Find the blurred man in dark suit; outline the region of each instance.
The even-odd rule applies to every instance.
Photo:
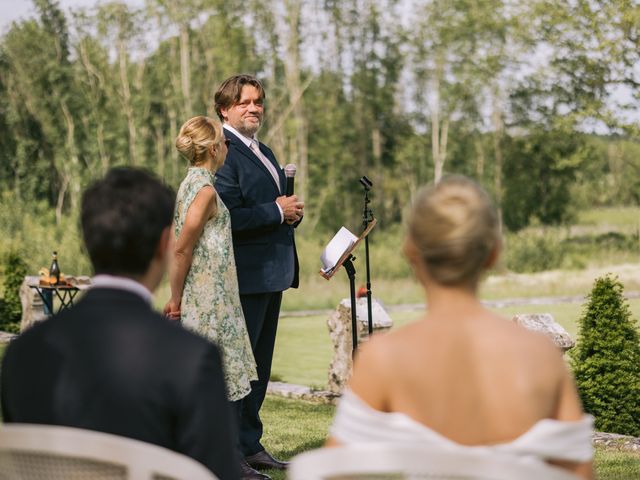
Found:
[[[2,412],[5,422],[60,425],[106,432],[159,445],[192,457],[206,466],[221,479],[238,479],[238,463],[230,460],[236,452],[236,431],[226,396],[220,358],[217,347],[152,310],[151,293],[159,284],[166,269],[173,237],[171,231],[175,197],[170,189],[141,169],[117,168],[85,190],[82,201],[81,222],[85,244],[96,274],[91,288],[77,304],[26,331],[8,346],[2,367],[1,388]]]

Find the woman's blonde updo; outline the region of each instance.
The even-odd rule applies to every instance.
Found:
[[[486,267],[490,256],[500,242],[500,237],[497,213],[488,195],[477,183],[467,177],[455,175],[443,178],[438,184],[425,187],[420,190],[413,205],[409,221],[409,236],[416,248],[421,262],[433,280],[444,285],[476,285]]]
[[[207,160],[208,151],[211,146],[219,143],[222,136],[222,128],[219,121],[206,116],[196,116],[184,123],[181,128],[175,143],[177,149],[183,157],[187,159],[191,165],[199,165]]]

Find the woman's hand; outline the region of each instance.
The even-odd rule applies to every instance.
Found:
[[[198,192],[188,209],[183,227],[174,247],[173,260],[170,264],[169,279],[171,294],[171,298],[164,308],[164,314],[170,319],[178,321],[181,317],[181,301],[186,277],[192,263],[193,250],[197,242],[202,235],[206,222],[211,218],[217,207],[217,201],[215,192],[212,186],[203,186]]]
[[[164,307],[163,312],[169,319],[174,320],[179,320],[181,312],[180,311],[180,302],[173,299],[170,299]]]

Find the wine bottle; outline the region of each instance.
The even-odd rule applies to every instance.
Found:
[[[52,262],[49,271],[50,280],[54,278],[55,278],[55,283],[56,285],[60,283],[60,269],[58,263],[57,257],[57,253],[58,252],[54,251],[52,257]]]

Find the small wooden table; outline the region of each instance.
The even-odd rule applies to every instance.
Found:
[[[39,283],[35,284],[29,284],[28,286],[36,291],[42,300],[46,310],[45,310],[50,315],[54,313],[54,295],[59,301],[59,306],[55,313],[57,313],[72,306],[74,299],[80,290],[79,286],[69,285],[65,284],[61,285],[42,285]]]

